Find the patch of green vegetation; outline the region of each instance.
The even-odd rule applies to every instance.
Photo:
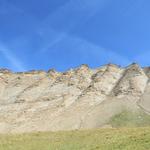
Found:
[[[121,112],[121,113],[114,116],[110,119],[109,124],[113,125],[111,126],[114,127],[143,127],[150,126],[150,115],[149,115],[142,111],[135,112],[129,111],[125,111]]]
[[[150,128],[134,128],[126,129],[128,128],[123,128],[121,129],[102,129],[94,130],[80,131],[58,132],[36,133],[29,134],[11,135],[0,135],[0,150],[134,150],[148,150],[150,147]]]

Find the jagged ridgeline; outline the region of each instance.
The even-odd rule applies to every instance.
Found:
[[[110,64],[94,69],[90,69],[87,65],[83,65],[78,68],[72,69],[64,73],[58,72],[52,69],[47,72],[43,71],[35,71],[14,73],[6,69],[0,69],[0,133],[15,132],[49,131],[65,130],[84,129],[106,127],[120,127],[127,126],[131,127],[138,126],[150,126],[150,84],[149,80],[150,76],[150,68],[142,68],[136,64],[132,64],[128,67],[122,68],[116,65]]]

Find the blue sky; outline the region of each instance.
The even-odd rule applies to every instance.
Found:
[[[97,67],[104,64],[111,63],[116,63],[120,65],[125,66],[133,62],[136,62],[143,66],[150,66],[150,0],[0,0],[0,67],[8,68],[14,71],[23,71],[35,69],[42,69],[47,70],[51,68],[55,68],[59,71],[63,71],[80,65],[81,64],[87,64],[91,67]]]

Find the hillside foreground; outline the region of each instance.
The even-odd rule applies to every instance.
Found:
[[[122,128],[104,129],[82,130],[70,131],[48,132],[42,132],[23,134],[13,134],[9,135],[3,134],[0,135],[0,150],[134,150],[149,150],[150,148],[150,128],[148,127],[146,128]]]

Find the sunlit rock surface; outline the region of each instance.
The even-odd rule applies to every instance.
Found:
[[[110,118],[117,114],[118,114],[125,110],[135,111],[142,111],[148,114],[150,113],[150,84],[149,80],[150,76],[150,67],[142,68],[136,64],[132,64],[125,69],[113,64],[109,64],[98,68],[91,69],[86,65],[82,65],[77,68],[68,70],[67,72],[58,72],[51,68],[48,72],[32,70],[34,71],[14,73],[6,69],[0,69],[0,133],[21,132],[46,131],[66,130],[83,129],[104,127],[109,125]]]

